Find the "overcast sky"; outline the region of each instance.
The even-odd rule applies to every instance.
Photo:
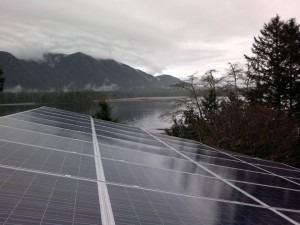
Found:
[[[197,71],[201,74],[210,69],[216,69],[222,72],[228,62],[244,62],[243,54],[249,54],[254,36],[258,35],[264,23],[268,21],[278,13],[284,20],[293,17],[300,23],[300,0],[0,0],[0,50],[10,52],[20,58],[30,59],[35,58],[41,58],[44,52],[65,53],[72,53],[80,51],[98,58],[111,58],[153,74],[170,74],[181,78]]]

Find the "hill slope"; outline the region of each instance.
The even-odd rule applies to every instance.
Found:
[[[159,75],[155,77],[166,87],[168,87],[175,84],[179,83],[181,80],[177,78],[170,75],[162,74],[164,75]]]
[[[44,55],[44,59],[40,61],[25,60],[21,60],[15,57],[11,54],[7,52],[0,52],[0,65],[2,65],[4,71],[5,83],[5,89],[10,89],[17,86],[22,87],[23,90],[94,90],[98,91],[105,90],[129,90],[145,88],[163,88],[168,86],[165,81],[139,70],[133,68],[125,64],[120,63],[111,59],[96,59],[80,52],[68,55],[60,54],[53,54],[49,53]]]

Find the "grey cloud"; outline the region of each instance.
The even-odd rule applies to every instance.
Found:
[[[300,2],[296,0],[229,0],[225,1],[215,0],[165,0],[161,1],[149,0],[91,0],[87,1],[81,0],[50,0],[46,1],[26,0],[0,0],[0,50],[8,51],[22,58],[41,58],[44,52],[69,53],[81,51],[98,58],[111,58],[145,70],[152,73],[159,73],[170,71],[177,75],[197,70],[201,71],[211,67],[221,68],[229,61],[236,61],[243,60],[243,54],[250,51],[253,36],[258,34],[264,23],[277,13],[286,18],[299,17],[297,10],[300,6]]]

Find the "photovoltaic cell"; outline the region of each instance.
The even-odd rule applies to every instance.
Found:
[[[287,165],[280,163],[274,162],[263,160],[258,159],[254,158],[238,156],[235,156],[238,158],[244,161],[258,165],[268,166],[272,167],[276,167],[286,169],[293,169],[293,168]]]
[[[239,183],[235,183],[235,185],[239,187],[245,191],[253,196],[254,196],[267,204],[273,207],[284,208],[291,209],[300,210],[300,191],[296,191],[278,188],[262,186],[260,185],[247,184]]]
[[[122,148],[114,147],[100,144],[99,147],[101,151],[101,156],[106,158],[139,164],[151,167],[171,170],[184,172],[188,173],[192,173],[199,174],[207,176],[213,176],[201,168],[194,166],[196,165],[185,159],[169,157],[146,152],[134,151]]]
[[[196,141],[182,138],[170,136],[165,134],[154,133],[150,133],[154,136],[160,138],[158,139],[167,140],[173,140],[178,142],[179,141],[185,143],[183,142],[192,143],[199,145],[200,143]]]
[[[131,185],[158,190],[166,191],[174,193],[185,194],[199,197],[216,198],[224,200],[229,200],[256,204],[253,200],[235,190],[231,187],[218,179],[190,174],[182,173],[175,171],[170,171],[147,167],[128,163],[109,160],[102,160],[105,174],[107,174],[107,181]],[[212,187],[214,191],[211,191]]]
[[[23,121],[18,121],[7,118],[3,119],[0,118],[0,126],[8,127],[13,128],[31,131],[48,134],[64,137],[75,139],[92,142],[92,138],[91,134],[73,131],[60,128],[30,123]]]
[[[235,168],[240,169],[252,171],[259,172],[263,172],[260,169],[248,164],[243,163],[238,161],[228,160],[223,159],[214,157],[210,157],[203,155],[197,155],[192,158],[192,159],[200,163],[210,164],[220,166]],[[183,154],[185,154],[184,152]],[[190,155],[189,156],[190,158]]]
[[[53,136],[41,133],[37,133],[29,131],[20,130],[15,128],[4,127],[0,129],[0,140],[9,141],[22,144],[26,144],[43,147],[56,149],[66,151],[72,151],[80,153],[89,154],[94,155],[93,144],[90,142],[85,142],[78,140],[60,137],[58,136]]]
[[[47,112],[54,112],[68,115],[72,115],[80,118],[87,119],[87,121],[90,117],[90,115],[74,112],[64,110],[56,108],[48,107],[45,106],[38,109],[49,111]]]
[[[264,168],[263,169],[278,175],[283,176],[289,177],[296,178],[300,179],[300,171],[292,170],[283,169],[279,168],[275,168],[263,166],[259,166],[260,168]]]
[[[40,111],[48,113],[56,114],[61,116],[70,117],[78,118],[78,120],[84,120],[88,122],[88,121],[90,117],[89,115],[82,114],[68,111],[62,110],[55,108],[46,107],[42,107],[42,108],[35,109],[32,111]]]
[[[45,114],[45,112],[35,111],[29,111],[21,114],[16,114],[18,115],[22,115],[29,116],[37,118],[44,119],[52,120],[57,122],[61,122],[61,123],[74,125],[84,127],[90,129],[91,127],[90,123],[87,120],[83,121],[79,121],[73,118],[71,118],[59,117],[61,116],[56,114],[54,115]],[[10,115],[13,116],[15,115]]]
[[[164,145],[159,142],[158,142],[155,140],[151,140],[143,138],[137,135],[138,136],[134,136],[128,135],[120,134],[109,132],[104,131],[96,130],[96,134],[100,136],[108,137],[117,139],[122,140],[128,141],[136,143],[140,143],[144,145],[150,145],[160,147],[165,147]]]
[[[233,168],[226,168],[213,165],[205,165],[206,167],[223,178],[226,179],[239,181],[243,182],[247,182],[261,184],[279,187],[295,189],[300,189],[300,186],[288,181],[283,179],[284,178],[277,177],[270,174],[264,173],[260,173],[242,170],[238,170]]]
[[[16,170],[0,168],[1,181],[0,186],[0,223],[3,224],[64,224],[101,224],[100,208],[98,199],[97,186],[96,182],[91,182],[73,179],[59,177]]]
[[[291,180],[299,184],[300,184],[300,179],[293,178],[289,178],[289,180]]]
[[[198,149],[196,153],[188,152],[181,152],[183,153],[187,156],[191,158],[196,158],[202,155],[207,156],[219,158],[224,159],[234,160],[233,158],[227,155],[223,154],[213,151],[201,149]],[[179,149],[178,149],[179,151],[181,150]]]
[[[192,146],[194,147],[190,146],[188,146],[177,144],[164,142],[173,148],[180,151],[184,152],[193,153],[197,154],[203,152],[207,152],[208,155],[210,151],[211,152],[217,154],[218,152],[214,150],[210,149],[209,149],[206,147],[202,145]],[[219,154],[221,154],[220,152]]]
[[[0,164],[9,166],[18,167],[59,174],[63,175],[67,175],[83,177],[91,179],[96,179],[96,171],[94,163],[94,157],[71,153],[30,146],[23,145],[12,143],[7,143],[1,146],[0,157]]]
[[[291,218],[299,223],[300,223],[300,212],[285,211],[282,211],[280,212]]]
[[[164,147],[155,146],[151,145],[147,145],[142,143],[132,141],[122,140],[115,138],[108,137],[102,136],[97,136],[99,144],[107,145],[124,148],[131,149],[139,151],[153,153],[165,156],[180,157],[177,153],[171,150]]]
[[[219,224],[234,225],[252,225],[256,224],[265,225],[275,224],[290,225],[290,223],[267,209],[250,206],[239,205],[194,198],[158,192],[144,190],[133,188],[108,185],[108,188],[111,200],[112,208],[114,212],[114,216],[117,224],[122,225],[132,224],[137,225],[141,224],[154,225],[164,224],[165,225],[199,224],[207,225]]]
[[[10,118],[19,120],[24,121],[46,125],[66,129],[82,132],[88,133],[90,134],[92,133],[91,129],[86,127],[74,125],[75,124],[63,123],[58,121],[46,119],[34,117],[26,115],[20,114],[16,114],[18,115],[13,115],[8,118]]]
[[[166,143],[170,145],[182,147],[193,148],[197,148],[195,149],[201,148],[201,145],[199,143],[189,142],[179,140],[169,139],[164,138],[160,137],[159,138],[159,139]]]
[[[115,128],[104,125],[95,125],[95,129],[100,132],[102,131],[106,131],[112,133],[127,135],[133,137],[141,138],[151,140],[153,140],[152,141],[156,139],[154,139],[150,136],[146,134],[139,132],[132,131],[122,130],[118,128]]]
[[[95,119],[94,122],[96,129],[98,125],[99,126],[106,126],[117,129],[127,131],[135,132],[140,133],[145,133],[143,132],[142,131],[142,130],[138,128],[132,127],[126,125],[115,123],[110,122],[106,121],[99,120]]]
[[[70,121],[75,121],[76,125],[79,125],[88,126],[89,122],[89,118],[83,118],[71,115],[57,113],[57,112],[48,111],[36,109],[33,112],[46,116],[49,116],[59,118]]]
[[[90,116],[48,107],[43,107],[36,109],[0,118],[0,224],[101,224],[101,210],[107,211],[111,203],[115,225],[137,224],[141,225],[160,224],[170,225],[185,224],[222,225],[296,224],[299,219],[299,207],[300,191],[298,183],[299,170],[283,164],[262,160],[228,151],[212,148],[195,141],[158,134],[150,134],[140,129],[126,125],[94,119],[92,124]],[[103,187],[108,187],[108,197],[104,196]],[[95,156],[97,143],[101,157]],[[99,176],[102,168],[99,162],[102,164],[105,177]],[[99,203],[103,199],[111,202],[104,202],[102,210]],[[276,212],[280,209],[287,218]],[[291,177],[290,181],[279,176]],[[99,135],[95,140],[92,135]]]
[[[42,110],[36,109],[33,111],[29,113],[37,114],[41,115],[38,117],[42,117],[42,116],[47,118],[48,117],[52,119],[63,120],[73,122],[73,120],[76,125],[88,126],[89,124],[89,119],[87,118],[82,118],[70,115],[67,115],[54,112]],[[26,113],[28,113],[27,111]]]

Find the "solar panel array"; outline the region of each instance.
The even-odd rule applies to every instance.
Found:
[[[215,149],[197,142],[158,134],[149,133],[141,129],[121,124],[93,119],[86,115],[48,107],[43,107],[7,116],[0,118],[0,224],[72,224],[163,225],[219,225],[300,224],[300,170],[287,165]]]

